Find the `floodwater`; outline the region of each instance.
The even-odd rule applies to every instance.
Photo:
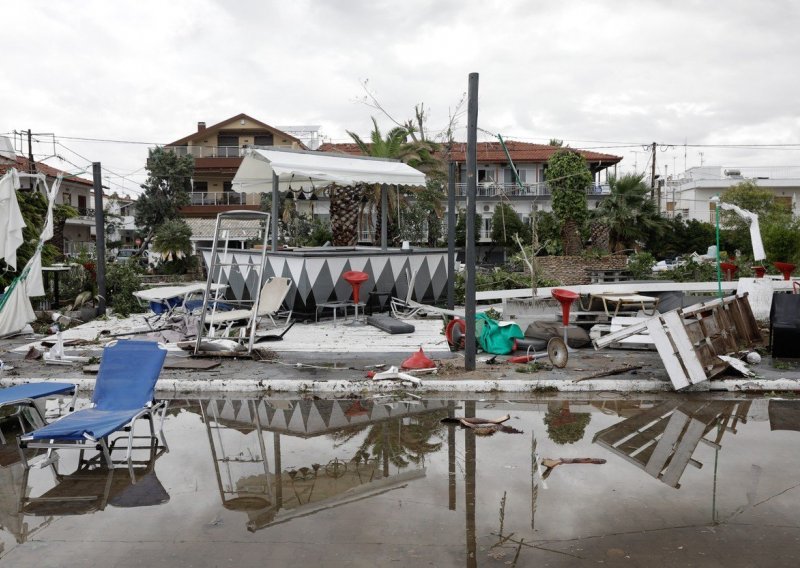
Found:
[[[172,399],[164,428],[170,452],[150,448],[148,439],[139,439],[133,456],[135,484],[122,460],[112,471],[91,461],[79,463],[79,452],[60,450],[57,467],[23,469],[13,444],[0,451],[0,565],[13,567],[232,566],[614,566],[799,566],[800,554],[800,400],[765,398],[599,394],[586,398],[556,396],[522,400],[419,399],[410,395],[333,400],[236,398]],[[441,422],[444,417],[501,418],[508,413],[511,434]],[[1,426],[12,441],[15,425],[12,419]],[[59,412],[59,401],[49,401],[50,416]]]

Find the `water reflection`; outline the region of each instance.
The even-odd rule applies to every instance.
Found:
[[[735,434],[739,423],[746,421],[751,401],[687,401],[676,399],[667,401],[645,410],[623,421],[596,433],[593,441],[671,487],[680,488],[679,480],[689,464],[699,469],[704,465],[692,457],[699,443],[703,442],[716,450],[720,449],[723,436],[728,432]]]
[[[35,542],[2,555],[13,566],[25,551],[30,561],[43,541],[62,544],[78,531],[132,552],[152,541],[154,550],[194,565],[226,564],[244,549],[254,554],[239,563],[248,566],[262,550],[269,550],[269,565],[351,565],[355,554],[364,566],[400,562],[446,566],[570,565],[580,559],[606,563],[618,554],[633,554],[631,565],[659,565],[659,551],[714,538],[715,531],[745,531],[760,539],[796,539],[800,461],[793,450],[800,424],[800,402],[739,397],[720,398],[639,396],[549,397],[514,400],[422,400],[398,395],[336,400],[226,397],[170,401],[173,411],[164,427],[173,451],[155,461],[139,464],[136,485],[126,484],[127,470],[112,472],[78,467],[59,481],[46,470],[33,470],[29,480],[19,463],[0,461],[0,524],[19,543],[36,532]],[[526,435],[497,433],[489,438],[457,423],[442,423],[443,417],[496,419],[510,414],[509,424]],[[726,547],[713,549],[721,561],[737,557],[727,549],[740,541],[727,532]],[[165,505],[135,512],[122,509],[126,503]],[[698,558],[682,557],[672,564],[688,565]],[[75,517],[91,510],[101,514]],[[55,499],[35,502],[34,496]],[[140,488],[151,500],[135,493]]]
[[[0,525],[14,536],[16,542],[22,543],[58,517],[87,514],[103,510],[107,507],[128,508],[159,505],[169,501],[169,495],[157,477],[154,464],[166,452],[165,448],[158,443],[158,439],[147,436],[148,443],[134,445],[132,462],[114,460],[115,467],[109,468],[103,455],[99,454],[87,459],[83,451],[79,455],[76,468],[70,473],[60,472],[59,454],[55,451],[52,458],[39,464],[50,472],[50,483],[40,483],[35,489],[30,481],[32,469],[24,466],[18,454],[16,460],[9,459],[9,444],[3,448],[3,464],[0,468]],[[114,439],[110,446],[113,455],[114,443]]]
[[[425,476],[425,455],[440,450],[443,443],[431,440],[441,435],[444,429],[439,420],[448,413],[446,401],[344,400],[297,400],[212,399],[200,405],[207,432],[220,496],[224,508],[247,512],[247,529],[252,531],[406,486],[408,482]],[[290,464],[282,453],[283,438],[287,437],[309,439],[325,436],[333,442],[323,453],[315,446],[293,452]],[[267,449],[267,436],[271,437],[271,457]]]

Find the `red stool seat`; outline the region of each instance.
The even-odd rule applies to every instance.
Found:
[[[564,326],[569,325],[569,317],[570,307],[573,302],[578,299],[579,295],[575,292],[569,290],[556,288],[551,291],[551,295],[561,304],[562,312],[562,322]]]
[[[724,274],[727,281],[731,281],[734,275],[738,270],[738,266],[732,263],[728,262],[721,262],[720,267]]]
[[[757,265],[759,266],[753,266],[752,268],[755,273],[755,277],[758,278],[762,278],[764,277],[766,272],[766,268],[763,266]]]
[[[353,323],[355,323],[358,319],[359,291],[361,285],[369,279],[369,275],[367,273],[359,271],[347,271],[342,274],[342,278],[352,286],[353,302],[355,306],[355,311]]]
[[[791,263],[779,262],[774,262],[773,264],[783,275],[785,281],[790,280],[791,274],[797,266]]]

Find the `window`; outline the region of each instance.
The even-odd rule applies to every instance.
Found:
[[[223,183],[223,191],[225,192],[229,192],[233,191],[232,188],[232,182],[230,181],[226,181],[224,182]]]
[[[63,204],[67,205],[71,205],[71,195],[72,194],[64,192],[62,198]]]
[[[194,192],[203,193],[207,193],[208,189],[208,182],[204,181],[193,181],[192,187]]]
[[[238,136],[234,135],[218,135],[218,146],[223,147],[238,147],[239,141]]]
[[[254,146],[274,146],[274,141],[273,134],[269,133],[268,134],[254,135]]]

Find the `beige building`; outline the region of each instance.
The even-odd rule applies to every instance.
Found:
[[[231,190],[231,182],[242,160],[244,149],[251,147],[273,147],[306,150],[306,146],[298,138],[244,114],[239,114],[210,126],[198,121],[196,131],[165,146],[180,155],[192,155],[195,159],[195,171],[192,184],[191,204],[180,211],[186,217],[215,218],[218,212],[232,210],[259,210],[261,196],[240,194]]]

